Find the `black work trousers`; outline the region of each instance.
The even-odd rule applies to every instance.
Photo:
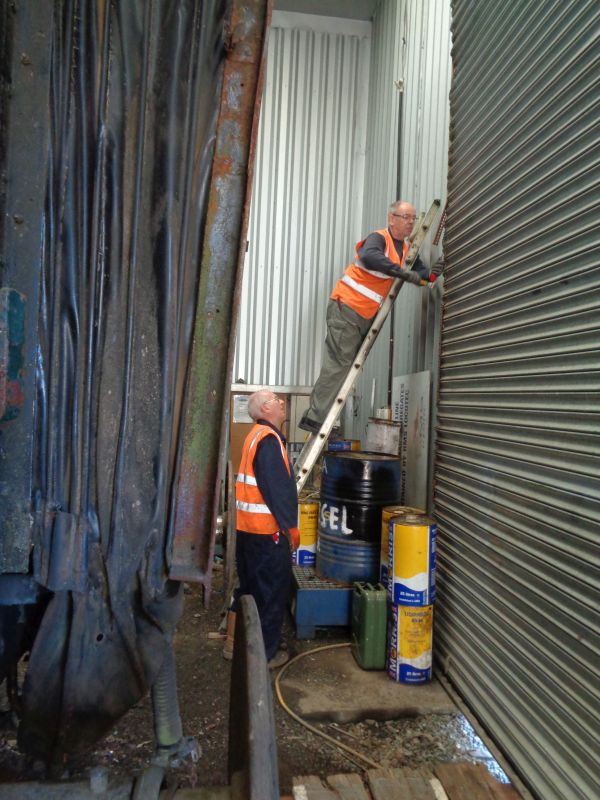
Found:
[[[243,594],[249,594],[253,596],[256,603],[261,624],[267,661],[274,657],[278,649],[286,603],[289,595],[292,570],[291,550],[287,538],[281,535],[277,544],[270,535],[248,533],[237,530],[236,545],[236,559],[239,582],[239,587],[235,589],[232,610],[237,611],[239,599]]]

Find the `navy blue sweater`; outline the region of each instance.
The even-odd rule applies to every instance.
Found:
[[[364,265],[367,269],[380,272],[384,274],[389,274],[390,268],[397,269],[397,265],[385,256],[385,249],[386,245],[384,237],[375,231],[367,236],[362,247],[358,252],[359,257]],[[419,274],[419,276],[425,280],[429,277],[429,271],[418,256],[411,269]],[[398,255],[402,260],[403,248],[403,241],[392,238]]]

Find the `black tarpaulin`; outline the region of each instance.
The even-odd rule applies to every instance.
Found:
[[[121,0],[94,3],[58,0],[53,4],[31,2],[0,3],[4,64],[0,141],[3,176],[0,205],[6,210],[0,241],[2,284],[16,289],[26,298],[25,403],[18,418],[2,426],[1,486],[10,486],[10,498],[0,502],[7,532],[0,557],[4,572],[32,572],[36,582],[52,592],[30,657],[24,690],[19,745],[43,758],[81,750],[93,742],[146,691],[162,661],[165,646],[181,610],[180,584],[167,580],[165,528],[169,515],[194,317],[224,57],[224,2],[192,0]]]

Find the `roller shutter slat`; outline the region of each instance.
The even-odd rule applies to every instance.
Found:
[[[444,244],[446,260],[434,479],[434,510],[438,528],[438,592],[435,641],[439,663],[532,792],[540,800],[591,800],[600,784],[596,739],[600,724],[600,214],[600,3],[590,0],[571,3],[526,0],[509,4],[483,0],[455,0],[453,7],[453,76],[448,185],[448,218]]]

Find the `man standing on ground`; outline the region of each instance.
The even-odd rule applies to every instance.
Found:
[[[430,273],[418,257],[409,271],[401,267],[409,248],[408,238],[416,220],[416,209],[407,201],[396,201],[390,205],[388,212],[388,227],[374,232],[357,244],[354,263],[348,266],[344,274],[334,287],[327,309],[327,335],[323,353],[321,371],[312,391],[309,407],[298,426],[313,433],[318,431],[334,401],[365,336],[370,328],[373,320],[396,278],[417,286],[424,286],[441,272],[443,262],[438,262]]]
[[[287,653],[279,648],[283,618],[290,587],[292,561],[291,554],[299,545],[298,516],[298,503],[295,479],[286,453],[286,441],[281,432],[281,427],[285,417],[285,402],[268,389],[262,389],[249,396],[248,413],[255,422],[244,443],[236,484],[236,560],[240,587],[235,590],[232,610],[235,614],[240,595],[249,594],[254,597],[260,618],[267,660],[272,669],[283,665],[288,659]],[[228,638],[223,653],[226,658],[231,658],[233,641],[228,620]]]

